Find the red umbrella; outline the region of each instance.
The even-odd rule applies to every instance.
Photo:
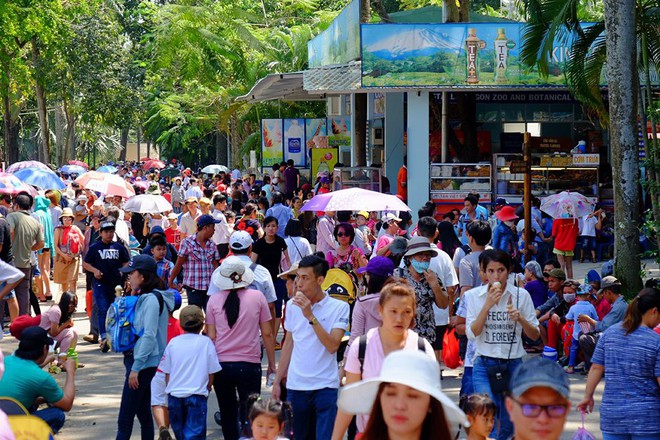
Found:
[[[163,161],[156,159],[151,159],[144,162],[143,167],[144,170],[149,170],[153,168],[158,169],[162,169],[166,167],[166,165]]]
[[[67,163],[70,165],[76,165],[86,168],[84,169],[89,169],[89,165],[81,161],[75,160],[71,160]]]

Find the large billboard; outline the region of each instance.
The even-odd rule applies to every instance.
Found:
[[[360,58],[360,0],[354,0],[347,5],[333,21],[328,28],[313,39],[308,42],[308,63],[310,68],[336,64],[343,64]]]
[[[526,86],[565,87],[563,67],[568,58],[570,41],[555,42],[549,64],[549,76],[543,79],[534,69],[529,69],[521,63],[520,54],[525,23],[453,23],[449,24],[365,24],[361,26],[362,62],[362,87],[448,86],[461,87],[496,86],[500,88]]]

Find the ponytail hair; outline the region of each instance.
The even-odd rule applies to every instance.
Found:
[[[225,302],[223,306],[227,319],[230,328],[232,329],[238,318],[240,309],[240,300],[238,296],[238,289],[231,289]]]
[[[635,331],[642,323],[643,315],[648,311],[654,308],[660,309],[660,291],[653,288],[644,288],[639,293],[631,302],[628,306],[622,325],[625,330],[627,335]]]

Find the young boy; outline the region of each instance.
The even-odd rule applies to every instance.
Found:
[[[213,375],[221,369],[213,343],[209,338],[200,334],[205,322],[204,314],[198,306],[190,305],[183,308],[180,313],[180,324],[185,333],[173,339],[167,346],[161,362],[161,367],[166,377],[166,392],[168,396],[168,408],[172,429],[177,439],[206,439],[207,400],[213,381]]]
[[[578,301],[571,307],[565,316],[566,320],[573,320],[575,323],[573,329],[571,349],[570,348],[569,364],[565,368],[566,373],[570,374],[574,373],[579,347],[579,336],[583,333],[588,333],[594,329],[584,327],[590,325],[587,323],[578,323],[577,318],[580,314],[584,314],[597,321],[598,317],[596,310],[592,304],[588,300],[591,293],[591,286],[583,284],[579,286],[576,295]]]
[[[156,234],[150,241],[151,251],[157,265],[157,275],[167,283],[172,269],[173,269],[174,265],[173,263],[165,258],[167,253],[167,241],[161,236]]]

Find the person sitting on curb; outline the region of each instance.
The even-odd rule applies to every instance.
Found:
[[[58,385],[52,375],[41,368],[54,359],[49,354],[49,348],[53,341],[44,329],[34,325],[22,331],[18,348],[14,354],[5,358],[5,372],[0,381],[0,397],[10,397],[21,403],[31,414],[44,420],[56,434],[63,426],[65,422],[65,413],[72,409],[75,396],[75,377],[76,363],[74,359],[69,358],[64,363],[66,370],[66,379],[63,391]],[[39,405],[44,402],[50,405],[43,409],[38,409]]]

